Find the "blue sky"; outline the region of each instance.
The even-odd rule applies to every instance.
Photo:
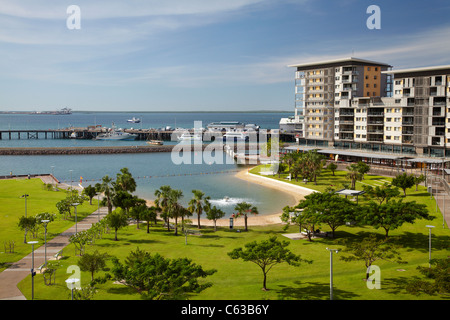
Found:
[[[411,1],[321,0],[107,0],[0,0],[0,109],[8,111],[27,110],[52,110],[67,107],[82,111],[196,111],[293,110],[294,100],[293,79],[295,70],[286,66],[292,64],[353,56],[392,64],[395,69],[450,64],[450,4],[448,0]],[[81,11],[81,30],[69,30],[66,25],[68,5],[78,5]],[[378,5],[381,10],[381,30],[369,30],[365,24],[370,15],[365,12],[369,5]]]

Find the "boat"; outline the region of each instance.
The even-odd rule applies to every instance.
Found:
[[[249,134],[243,131],[227,131],[223,136],[223,141],[247,141],[249,138]]]
[[[146,142],[147,144],[154,145],[163,145],[163,141],[161,140],[150,140]]]
[[[135,140],[137,136],[136,134],[132,134],[122,131],[121,129],[117,130],[116,129],[113,122],[111,129],[108,132],[101,134],[96,137],[96,140]]]
[[[132,119],[128,119],[127,122],[134,123],[139,123],[142,121],[138,118],[133,117]]]
[[[77,138],[77,134],[74,132],[72,132],[70,136],[71,139],[76,139]]]
[[[183,133],[182,135],[178,137],[178,140],[181,141],[202,141],[202,135],[198,134]]]

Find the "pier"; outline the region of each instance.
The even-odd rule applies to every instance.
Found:
[[[0,130],[0,139],[7,139],[11,140],[16,139],[20,140],[23,139],[95,139],[100,134],[107,132],[108,128],[97,126],[91,126],[83,128],[78,127],[59,129],[49,129],[45,130],[29,129],[15,130],[11,129],[7,130]],[[173,130],[165,131],[154,129],[125,129],[122,131],[137,135],[136,140],[157,140],[170,141],[174,132]],[[280,140],[287,142],[295,142],[295,135],[290,133],[279,133]],[[193,133],[194,129],[186,130],[187,132]],[[268,139],[270,136],[270,130],[267,130]]]

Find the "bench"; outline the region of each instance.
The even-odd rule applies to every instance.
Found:
[[[40,265],[37,269],[40,273],[42,273],[42,269],[45,267],[45,263],[44,263]]]
[[[54,256],[54,258],[57,260],[59,260],[60,257],[62,257],[62,253],[63,249],[59,250]]]

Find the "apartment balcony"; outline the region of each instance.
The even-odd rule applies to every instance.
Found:
[[[370,125],[380,125],[384,124],[384,120],[374,120],[368,119],[367,124]]]
[[[382,112],[369,111],[367,115],[370,116],[377,117],[384,116],[384,114],[386,113]]]
[[[403,126],[407,125],[411,126],[409,125],[414,125],[414,121],[412,120],[407,120],[403,119],[402,124]]]
[[[402,131],[402,135],[412,135],[414,134],[414,130],[413,130],[409,128],[401,128],[403,129]]]
[[[406,137],[402,139],[402,144],[412,144],[414,143],[412,139],[413,138],[408,138]]]

